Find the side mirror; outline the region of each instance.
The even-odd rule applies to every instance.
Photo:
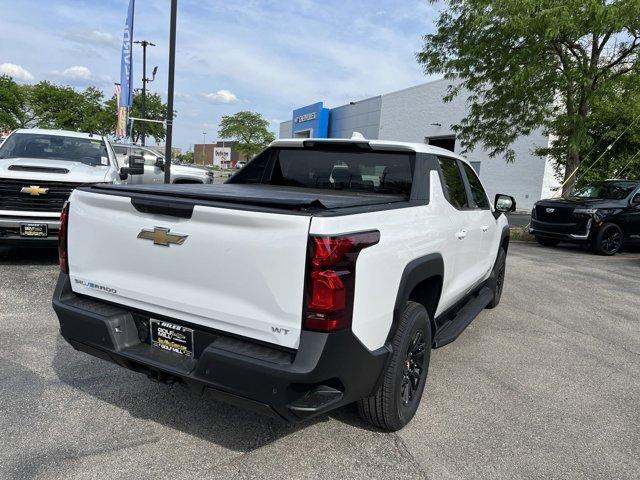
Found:
[[[124,181],[128,178],[129,175],[140,175],[144,174],[144,167],[145,163],[143,156],[136,156],[133,155],[129,156],[128,167],[124,167],[120,169],[120,179]]]
[[[165,163],[164,158],[160,157],[157,157],[154,166],[155,164],[155,167],[159,168],[163,171],[164,171]]]
[[[505,213],[512,212],[516,210],[516,203],[515,199],[511,196],[502,194],[497,194],[495,198],[495,202],[494,207],[496,212]]]
[[[635,194],[631,201],[631,205],[635,206],[639,206],[640,204],[640,192]]]

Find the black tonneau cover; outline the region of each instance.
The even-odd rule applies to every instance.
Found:
[[[404,196],[351,191],[347,192],[257,184],[187,184],[183,185],[97,185],[90,187],[91,191],[128,196],[132,194],[148,195],[200,201],[249,205],[297,210],[327,210],[378,205],[382,205],[408,201]]]

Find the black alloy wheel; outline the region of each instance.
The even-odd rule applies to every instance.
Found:
[[[406,357],[404,365],[403,375],[400,392],[401,399],[404,405],[408,406],[414,399],[425,371],[425,352],[426,350],[425,335],[422,330],[418,330],[414,335],[411,341]]]
[[[506,265],[506,252],[504,248],[500,247],[496,261],[491,276],[489,285],[493,288],[493,298],[486,308],[491,309],[495,308],[500,302],[505,283]]]
[[[608,256],[614,255],[622,248],[623,242],[623,233],[620,227],[614,224],[605,224],[599,231],[595,240],[594,249],[597,253]]]
[[[391,355],[376,391],[369,396],[358,401],[358,410],[362,418],[379,428],[388,431],[397,431],[406,425],[414,416],[420,404],[426,383],[432,345],[431,318],[423,305],[409,301],[403,310],[391,346]]]

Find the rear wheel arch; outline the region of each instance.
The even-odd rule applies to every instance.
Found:
[[[443,258],[440,254],[435,253],[412,260],[404,269],[399,286],[393,313],[393,322],[387,338],[387,345],[393,340],[403,311],[406,305],[410,301],[423,305],[428,312],[433,333],[435,330],[435,315],[440,299],[445,270]]]

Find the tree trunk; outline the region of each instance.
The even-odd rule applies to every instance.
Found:
[[[574,172],[579,166],[581,161],[580,154],[578,150],[574,148],[570,148],[567,155],[565,166],[564,182],[565,182],[562,193],[564,194],[572,190],[577,180],[577,174],[574,174]]]
[[[588,116],[590,112],[590,107],[587,92],[582,90],[579,98],[580,98],[576,114],[577,118],[577,122],[573,124],[569,132],[568,139],[569,146],[568,148],[565,168],[563,194],[571,191],[574,187],[578,179],[578,175],[576,170],[580,165],[582,160],[579,147],[575,145],[583,145],[583,140],[586,122]]]

